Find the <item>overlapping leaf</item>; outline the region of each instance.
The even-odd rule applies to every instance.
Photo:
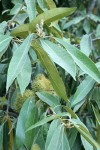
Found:
[[[93,61],[89,58],[77,48],[66,42],[60,39],[55,38],[57,39],[56,40],[64,46],[68,52],[72,57],[78,66],[87,74],[95,80],[100,83],[100,73]]]
[[[58,45],[51,42],[47,40],[41,40],[42,47],[43,47],[46,52],[54,62],[60,66],[64,69],[66,70],[64,71],[67,71],[70,75],[71,73],[71,75],[75,80],[76,72],[76,67],[74,61],[68,52],[64,49],[58,46]]]
[[[29,50],[31,41],[32,39],[32,35],[29,35],[24,41],[18,48],[14,53],[14,54],[10,62],[7,75],[7,82],[6,89],[8,90],[10,86],[14,80],[16,78],[23,68],[24,65],[26,61],[26,57]]]

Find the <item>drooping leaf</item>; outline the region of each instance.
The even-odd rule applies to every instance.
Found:
[[[6,49],[7,49],[12,38],[11,36],[7,35],[0,35],[0,52],[1,52]]]
[[[46,123],[55,119],[59,118],[63,116],[67,116],[67,113],[58,113],[60,114],[56,114],[45,118],[41,120],[27,129],[26,132],[27,132],[35,128],[45,124]]]
[[[67,29],[69,27],[78,23],[82,21],[85,17],[81,16],[77,17],[76,17],[70,21],[68,21],[68,22],[64,24],[63,29]]]
[[[70,75],[71,73],[71,75],[75,80],[76,72],[76,67],[74,61],[68,52],[62,48],[58,46],[58,45],[46,40],[41,40],[42,47],[43,47],[46,52],[54,62],[60,66],[64,69],[66,70],[64,71],[67,71]]]
[[[81,140],[83,145],[85,149],[85,150],[89,149],[87,150],[93,150],[93,146],[88,142],[86,140],[83,136],[81,136]]]
[[[35,32],[36,30],[36,24],[40,24],[41,19],[45,20],[44,21],[44,25],[46,22],[46,24],[50,24],[52,22],[62,18],[71,14],[77,9],[75,8],[54,8],[50,10],[48,10],[39,15],[29,24],[25,24],[20,26],[11,32],[11,35],[14,36],[18,36],[22,37],[20,36],[24,37],[26,36],[31,32]]]
[[[81,102],[90,91],[93,87],[95,83],[95,82],[91,77],[87,76],[86,79],[83,80],[79,86],[78,86],[76,91],[74,95],[72,103],[71,102],[72,107],[76,105],[77,103]]]
[[[27,55],[26,60],[24,60],[25,62],[23,67],[20,73],[18,74],[17,79],[20,89],[22,96],[24,92],[29,83],[31,78],[31,74],[32,70],[31,63],[29,56],[28,57]]]
[[[29,16],[29,21],[31,22],[36,16],[36,1],[34,0],[25,0],[25,1],[27,8],[27,12]]]
[[[88,56],[90,55],[92,47],[92,43],[90,35],[86,35],[88,34],[84,35],[83,36],[80,43],[80,48],[83,53]]]
[[[66,136],[64,130],[64,125],[59,125],[54,132],[50,141],[50,143],[48,143],[47,147],[48,148],[44,150],[53,150],[51,149],[60,150],[70,150],[70,149],[67,137]]]
[[[98,150],[100,149],[100,145],[95,141],[86,127],[79,119],[72,119],[71,121],[75,127],[86,140],[94,147]]]
[[[27,115],[27,119],[25,125],[25,130],[29,128],[31,125],[35,124],[38,120],[38,112],[37,108],[33,102],[31,102],[31,107],[28,111]],[[28,149],[31,149],[31,147],[33,143],[33,141],[37,138],[35,137],[39,134],[36,133],[38,133],[38,129],[34,129],[30,131],[25,133],[25,145],[27,145]]]
[[[32,35],[29,35],[24,41],[18,48],[15,52],[10,62],[7,75],[7,82],[6,89],[8,90],[10,86],[15,79],[21,71],[24,65],[26,57],[27,57],[28,49],[29,51],[31,41],[32,39]]]
[[[48,74],[50,79],[55,91],[57,92],[60,97],[61,97],[66,101],[68,101],[66,94],[65,88],[63,83],[54,64],[53,64],[51,60],[43,49],[40,45],[38,41],[36,39],[33,43],[32,41],[32,48],[34,49],[38,56],[42,64],[45,68]]]
[[[32,111],[31,110],[34,105],[33,100],[33,98],[29,97],[31,98],[27,99],[23,105],[23,107],[21,109],[18,119],[16,129],[16,142],[17,148],[20,148],[24,143],[25,145],[25,124],[27,119],[27,115],[29,117],[28,113],[30,112],[28,111]]]
[[[36,93],[39,98],[50,106],[53,107],[58,106],[56,105],[60,105],[60,101],[58,97],[47,93],[48,92],[38,92]]]
[[[47,150],[48,145],[49,145],[52,138],[53,134],[58,126],[60,125],[60,120],[59,119],[55,119],[55,121],[54,119],[50,125],[49,129],[46,140],[45,149],[46,150]]]
[[[3,144],[3,125],[4,124],[0,125],[0,150],[2,150]]]
[[[100,83],[100,73],[93,61],[89,58],[77,48],[70,44],[60,39],[56,38],[56,40],[64,46],[68,52],[72,57],[78,66],[87,74],[95,80]]]

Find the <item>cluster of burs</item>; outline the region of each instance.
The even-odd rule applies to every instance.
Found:
[[[23,97],[19,92],[17,95],[16,102],[15,100],[14,106],[17,112],[19,112],[23,104],[29,97],[34,96],[35,99],[37,99],[36,92],[46,92],[53,95],[56,95],[56,93],[53,88],[49,79],[44,76],[46,75],[42,74],[38,74],[35,78],[32,83],[32,90],[28,89],[26,89],[23,95]]]

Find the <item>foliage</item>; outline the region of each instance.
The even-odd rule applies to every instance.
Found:
[[[46,150],[100,150],[100,16],[100,4],[99,0],[82,0],[72,0],[74,1],[66,0],[61,1],[59,0],[8,0],[9,1],[3,0],[0,3],[0,59],[0,150]]]

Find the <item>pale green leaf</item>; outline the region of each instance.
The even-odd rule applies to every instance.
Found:
[[[77,88],[76,92],[75,92],[72,103],[71,102],[72,107],[76,105],[78,103],[82,101],[87,95],[93,87],[95,83],[95,82],[91,77],[87,76],[86,79],[83,80]]]
[[[89,149],[87,150],[93,150],[93,146],[88,142],[87,141],[83,136],[81,136],[81,140],[83,145],[85,149],[85,150]]]
[[[57,39],[56,40],[64,46],[68,52],[72,57],[78,66],[87,74],[95,80],[100,83],[100,73],[93,61],[89,58],[77,48],[74,46],[60,39],[55,38]]]
[[[36,0],[25,0],[25,1],[27,8],[27,12],[29,16],[29,21],[31,22],[36,16]]]
[[[76,73],[76,67],[74,61],[68,52],[64,49],[58,46],[58,45],[46,40],[41,40],[42,47],[43,47],[46,52],[54,62],[60,66],[66,71],[75,79]]]
[[[0,35],[0,51],[1,53],[4,49],[4,52],[6,48],[6,51],[12,38],[11,36],[7,35]]]
[[[88,34],[84,35],[83,36],[80,43],[80,48],[83,53],[88,56],[90,55],[92,48],[92,43],[90,35],[86,35]]]
[[[0,150],[2,150],[3,144],[3,125],[4,124],[0,125]]]
[[[23,105],[23,107],[21,109],[18,119],[16,129],[16,140],[17,148],[19,149],[25,142],[25,124],[27,120],[27,115],[29,117],[28,113],[29,113],[32,108],[34,104],[33,103],[33,97],[32,99],[31,97],[27,99]]]
[[[7,75],[7,82],[6,89],[8,90],[10,86],[15,79],[21,71],[24,65],[27,54],[29,50],[32,38],[32,35],[29,35],[24,41],[18,48],[14,53],[14,54],[10,62]]]
[[[31,74],[32,70],[31,63],[29,56],[28,55],[24,61],[25,61],[25,62],[23,67],[20,73],[18,74],[17,79],[20,89],[22,96],[24,92],[29,83],[31,78]]]
[[[96,150],[99,150],[100,148],[100,146],[93,138],[84,124],[78,119],[71,119],[71,121],[75,127],[86,140],[94,147],[98,149]]]
[[[32,101],[31,104],[30,109],[28,109],[27,118],[25,125],[25,130],[29,128],[31,125],[35,124],[38,120],[38,110],[34,103]],[[30,150],[33,143],[33,140],[36,139],[37,133],[39,129],[34,129],[30,131],[25,133],[25,146],[26,144],[29,150]]]
[[[66,136],[64,130],[64,125],[62,124],[63,125],[59,125],[54,132],[51,139],[49,144],[47,145],[47,149],[45,150],[53,150],[51,149],[58,150],[70,150],[69,144]]]
[[[27,129],[26,132],[27,132],[35,128],[45,124],[46,123],[55,119],[65,116],[67,116],[67,113],[58,113],[60,114],[56,114],[45,118],[41,120]]]
[[[56,129],[60,124],[61,123],[59,119],[55,119],[55,121],[54,119],[50,125],[49,129],[46,140],[45,149],[46,150],[47,150],[48,145],[49,145],[52,138],[53,134],[54,133]]]
[[[78,23],[82,21],[85,17],[81,16],[77,16],[79,17],[76,17],[70,21],[68,21],[68,22],[64,24],[63,29],[67,29],[69,27]]]

